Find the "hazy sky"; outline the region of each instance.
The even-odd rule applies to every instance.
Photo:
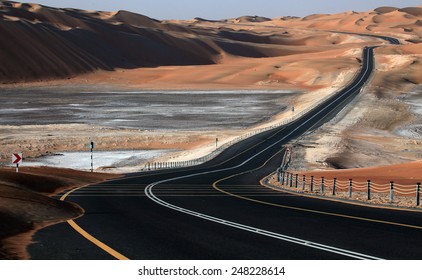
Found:
[[[333,0],[234,0],[147,0],[53,0],[34,0],[25,2],[34,2],[50,6],[59,7],[67,7],[85,9],[110,11],[127,10],[143,14],[156,19],[190,19],[196,17],[200,17],[210,19],[221,19],[237,17],[245,15],[257,15],[269,17],[292,16],[303,16],[315,13],[334,13],[352,10],[357,11],[367,11],[382,6],[390,6],[401,7],[418,6],[422,5],[422,0],[349,0],[345,1]]]

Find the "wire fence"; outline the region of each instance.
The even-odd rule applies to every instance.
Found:
[[[367,201],[371,201],[375,197],[378,199],[392,203],[396,202],[397,197],[403,197],[413,199],[413,206],[420,207],[421,185],[420,181],[412,185],[405,185],[396,183],[393,181],[387,184],[380,184],[370,181],[372,180],[362,181],[355,181],[351,179],[345,181],[339,180],[336,178],[316,178],[313,176],[299,175],[279,169],[273,174],[277,186],[296,192],[318,194],[328,196],[340,196],[352,199],[358,195],[360,199],[364,195]]]

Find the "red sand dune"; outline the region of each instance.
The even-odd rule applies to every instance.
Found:
[[[409,7],[400,9],[395,7],[380,7],[373,11],[357,13],[352,11],[344,13],[328,15],[323,14],[313,15],[298,19],[284,19],[274,21],[277,25],[289,27],[293,26],[296,27],[309,28],[325,30],[338,30],[362,33],[388,34],[403,35],[410,35],[416,37],[411,39],[404,37],[411,42],[420,42],[422,39],[422,31],[419,22],[422,18],[422,7]]]
[[[365,13],[348,13],[336,15],[313,15],[300,19],[289,17],[276,20],[255,16],[246,16],[231,20],[232,24],[220,28],[210,25],[197,25],[193,22],[163,22],[141,15],[125,11],[114,12],[86,11],[74,9],[58,9],[35,4],[26,4],[0,0],[0,83],[9,83],[73,77],[80,74],[94,72],[98,70],[112,71],[118,68],[129,69],[145,67],[219,64],[226,55],[237,57],[256,58],[274,57],[322,51],[329,45],[341,44],[348,41],[349,35],[342,35],[335,38],[323,33],[296,36],[287,32],[255,32],[249,28],[239,31],[236,24],[283,24],[289,27],[300,27],[329,29],[342,28],[358,32],[362,29],[376,29],[385,22],[383,16],[396,16],[398,29],[414,30],[418,20],[419,8],[392,9],[389,13],[382,8],[381,12]],[[358,20],[369,15],[362,25]],[[198,18],[196,21],[212,23]],[[227,19],[219,23],[229,23]],[[362,28],[356,29],[361,24]]]
[[[190,28],[179,24],[165,23],[140,15],[125,11],[115,13],[86,11],[74,9],[58,9],[35,4],[24,4],[6,1],[0,1],[0,10],[0,82],[6,83],[68,77],[97,70],[106,70],[111,71],[117,68],[133,69],[147,66],[151,67],[173,65],[204,65],[217,63],[223,54],[250,57],[268,57],[307,52],[310,50],[287,48],[280,47],[284,40],[276,39],[268,44],[254,34],[239,34],[247,39],[219,34],[212,29],[202,28]],[[265,18],[256,17],[246,18],[242,19],[262,22]]]
[[[413,189],[417,182],[422,183],[422,161],[421,161],[407,163],[394,165],[365,168],[348,169],[324,171],[317,171],[295,172],[301,175],[305,175],[308,177],[313,176],[319,179],[323,177],[331,180],[336,177],[338,180],[347,182],[350,179],[360,182],[365,182],[368,180],[378,184],[388,184],[392,181],[398,184],[408,185]]]

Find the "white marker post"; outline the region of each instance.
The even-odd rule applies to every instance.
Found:
[[[93,172],[93,155],[94,143],[92,140],[89,145],[90,145],[91,161],[91,172]]]
[[[12,164],[16,164],[16,173],[20,172],[19,171],[19,163],[21,163],[23,158],[23,157],[22,153],[16,153],[12,154]]]

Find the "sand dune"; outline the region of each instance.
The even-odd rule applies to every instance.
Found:
[[[126,11],[120,11],[116,13],[110,18],[104,18],[107,20],[115,21],[119,23],[122,23],[135,26],[142,27],[159,28],[163,28],[162,24],[157,20],[138,14]]]
[[[422,7],[397,8],[393,7],[380,7],[373,11],[357,13],[357,12],[350,12],[328,15],[321,14],[308,16],[303,18],[295,19],[288,19],[274,20],[274,23],[280,26],[290,26],[326,30],[338,30],[363,33],[388,34],[392,34],[404,40],[415,41],[420,41],[422,38],[422,30],[419,22],[422,18]]]
[[[368,12],[358,13],[352,11],[335,15],[318,14],[302,18],[286,17],[271,20],[267,18],[246,16],[240,18],[214,21],[198,18],[188,21],[160,21],[127,11],[109,12],[50,8],[42,5],[0,1],[0,83],[41,81],[38,85],[45,85],[46,79],[63,86],[84,84],[157,89],[245,89],[280,88],[299,89],[302,93],[295,96],[296,108],[305,108],[348,82],[360,65],[361,48],[365,45],[378,45],[386,43],[373,38],[329,32],[330,30],[389,35],[401,39],[405,46],[382,46],[376,50],[377,71],[367,91],[331,123],[295,144],[294,156],[310,163],[305,167],[322,168],[332,167],[345,168],[410,161],[420,156],[421,140],[398,137],[395,131],[414,117],[406,105],[394,99],[403,91],[408,92],[421,83],[422,47],[418,42],[422,42],[422,7],[405,8],[383,7]],[[80,215],[82,211],[77,206],[57,201],[47,196],[67,188],[109,178],[102,175],[90,175],[67,170],[43,169],[24,169],[18,178],[12,169],[0,170],[0,258],[27,258],[22,246],[30,242],[30,233],[43,226]],[[160,143],[157,139],[162,136],[141,135],[137,139],[131,131],[121,130],[119,136],[127,139],[124,143],[140,149],[141,142],[155,148],[163,146],[182,149],[195,147],[207,141],[213,141],[215,133],[205,136],[175,136],[174,143]],[[36,147],[39,154],[45,153],[45,149],[36,139],[58,128],[38,126],[22,137],[16,132],[5,133],[16,136],[11,139],[1,139],[3,148],[11,150],[23,139],[25,148]],[[60,130],[57,139],[48,138],[49,143],[59,149],[69,148],[68,135],[75,134],[75,127],[67,126]],[[369,175],[389,180],[392,175],[386,178],[381,177],[386,168],[353,175],[363,179]],[[112,131],[112,141],[103,141],[104,149],[118,149],[123,147],[111,146],[117,132]],[[347,173],[342,174],[334,173],[337,178],[351,176]],[[416,173],[420,168],[420,163],[411,166]],[[414,178],[414,173],[401,173]],[[13,127],[21,132],[23,127]],[[312,147],[304,151],[300,147]]]
[[[215,62],[218,51],[211,46],[204,45],[198,40],[175,35],[162,30],[155,30],[160,24],[146,17],[125,12],[119,12],[108,17],[97,13],[85,12],[67,9],[63,10],[55,9],[39,6],[12,6],[7,2],[3,2],[4,7],[0,11],[0,34],[3,39],[0,43],[0,81],[5,82],[25,81],[49,78],[58,78],[67,77],[100,69],[110,71],[116,68],[135,68],[143,66],[211,64]]]
[[[240,23],[263,22],[267,22],[272,20],[269,18],[257,16],[241,16],[243,17],[236,18],[235,22]]]
[[[0,259],[20,259],[29,257],[26,252],[26,247],[31,241],[31,236],[34,231],[46,226],[80,216],[84,212],[81,208],[75,204],[61,201],[48,197],[65,189],[90,183],[99,182],[116,176],[110,175],[86,173],[72,170],[62,170],[50,168],[21,168],[20,173],[16,174],[14,169],[8,168],[1,168],[0,175]]]
[[[145,16],[125,11],[112,12],[88,11],[73,9],[58,9],[35,4],[29,4],[1,1],[0,18],[0,35],[3,39],[0,43],[0,82],[5,83],[37,81],[49,79],[67,78],[99,70],[112,71],[116,69],[134,69],[144,67],[221,64],[226,56],[253,58],[278,57],[326,50],[327,45],[345,44],[359,41],[347,34],[334,36],[324,33],[298,35],[297,32],[283,32],[273,30],[267,33],[257,32],[248,28],[240,31],[237,27],[243,24],[263,24],[272,23],[271,19],[255,16],[247,16],[225,21],[210,21],[199,19],[192,21],[158,21]],[[317,17],[312,16],[301,20],[307,23],[313,19],[318,26],[318,21],[326,16]]]

